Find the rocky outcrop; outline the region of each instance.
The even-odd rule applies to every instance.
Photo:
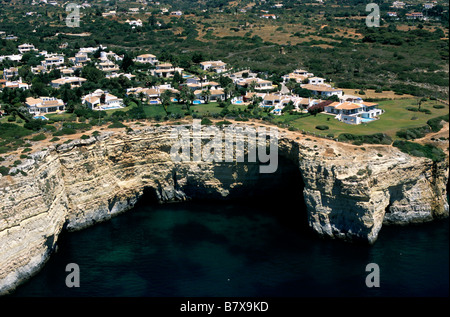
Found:
[[[0,177],[0,293],[7,293],[36,272],[43,266],[55,247],[60,233],[64,230],[78,230],[110,218],[133,207],[144,194],[151,195],[160,202],[183,201],[189,199],[226,199],[270,192],[282,184],[287,177],[297,177],[303,188],[295,194],[304,196],[309,226],[321,236],[374,243],[383,224],[422,222],[449,215],[445,186],[448,180],[448,162],[434,163],[424,158],[411,157],[390,146],[367,146],[363,148],[289,132],[279,139],[278,150],[281,159],[276,174],[261,174],[259,168],[260,164],[249,162],[176,162],[171,159],[170,150],[175,141],[171,134],[172,126],[139,128],[131,132],[106,132],[86,140],[77,140],[38,152],[17,168],[26,173]],[[302,205],[292,212],[304,212]],[[291,168],[287,166],[282,160],[289,160]]]

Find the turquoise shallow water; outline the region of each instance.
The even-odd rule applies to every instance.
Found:
[[[53,255],[42,271],[25,284],[18,288],[13,296],[120,296],[133,297],[148,296],[152,297],[239,296],[296,297],[339,296],[449,296],[449,220],[419,225],[400,227],[384,227],[377,242],[372,247],[322,239],[311,233],[304,225],[303,217],[293,205],[273,207],[269,204],[217,203],[207,202],[160,205],[142,205],[109,221],[81,231],[65,234],[60,240],[58,252]],[[367,263],[378,263],[380,270],[380,288],[368,288],[365,284]],[[67,263],[78,263],[80,270],[80,288],[68,288],[65,284]]]

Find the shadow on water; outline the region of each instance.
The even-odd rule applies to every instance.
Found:
[[[448,296],[448,220],[420,226],[384,227],[378,240],[373,247],[320,238],[307,227],[306,209],[302,194],[303,186],[300,173],[294,165],[280,160],[280,170],[275,174],[253,179],[251,186],[262,190],[235,192],[229,200],[205,199],[173,204],[158,204],[155,191],[148,188],[135,208],[108,221],[84,230],[61,235],[58,252],[54,254],[41,272],[19,288],[13,296],[149,296],[153,297],[230,296],[331,297],[353,296]],[[77,263],[80,268],[81,288],[68,288],[65,284],[67,263]],[[364,282],[368,273],[365,269],[368,263],[377,263],[380,268],[381,288],[368,288]]]

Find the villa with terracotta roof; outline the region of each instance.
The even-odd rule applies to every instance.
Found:
[[[3,79],[10,79],[18,76],[18,68],[16,67],[11,67],[9,68],[5,68],[3,71]]]
[[[73,76],[74,77],[64,77],[57,79],[51,81],[51,86],[54,88],[59,88],[63,85],[66,84],[70,84],[71,88],[81,86],[83,82],[87,81],[87,79]]]
[[[221,73],[225,71],[226,71],[226,66],[227,64],[219,60],[220,61],[209,61],[201,62],[200,65],[203,71],[204,70],[213,71],[217,73]]]
[[[153,75],[158,77],[169,78],[174,76],[175,72],[179,72],[181,75],[184,69],[183,68],[175,67],[170,63],[163,63],[156,65],[156,70],[153,70]]]
[[[238,79],[234,82],[238,85],[242,87],[251,87],[253,84],[255,91],[269,91],[277,87],[275,86],[274,86],[272,81],[263,79],[257,77],[255,78],[244,78]]]
[[[225,98],[225,93],[223,89],[219,88],[220,89],[211,89],[209,90],[210,94],[208,98],[209,101],[218,101],[219,99],[224,100]],[[197,99],[205,99],[204,95],[203,97],[203,92],[207,90],[204,89],[202,90],[198,90],[194,91],[194,94]]]
[[[35,115],[40,114],[47,113],[51,113],[60,111],[64,111],[65,105],[63,101],[54,97],[41,97],[37,98],[30,97],[26,98],[25,105],[30,113]]]
[[[0,79],[0,85],[1,89],[8,88],[14,89],[17,88],[25,90],[29,89],[31,85],[28,84],[24,82],[20,79],[19,80],[11,81],[3,79]]]
[[[377,108],[378,104],[376,103],[365,102],[360,99],[352,102],[348,101],[334,102],[324,107],[325,114],[326,113],[335,115],[335,118],[342,122],[350,124],[357,124],[366,123],[377,119],[384,111],[384,110]]]
[[[87,95],[82,98],[82,103],[88,107],[93,110],[101,110],[118,109],[123,108],[123,100],[113,95],[106,91],[100,89],[96,89],[93,93]]]
[[[335,95],[339,97],[343,95],[343,90],[341,89],[334,88],[329,85],[323,84],[305,84],[300,86],[303,88],[309,90],[315,95],[319,95],[326,98]]]
[[[155,55],[151,54],[141,54],[143,55],[138,55],[134,60],[135,62],[147,64],[148,63],[154,65],[158,63],[158,61]]]

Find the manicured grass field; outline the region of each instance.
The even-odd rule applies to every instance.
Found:
[[[431,106],[439,103],[435,101],[422,102],[421,108],[429,109],[432,114],[426,114],[422,112],[412,112],[405,109],[409,106],[417,107],[417,100],[413,99],[405,99],[403,100],[397,100],[381,101],[378,106],[386,111],[379,117],[380,119],[369,123],[365,123],[358,125],[352,125],[340,122],[330,115],[324,114],[318,114],[316,117],[312,116],[296,119],[289,122],[290,125],[298,129],[323,135],[332,134],[336,136],[342,133],[349,133],[357,135],[365,135],[377,133],[385,133],[395,139],[396,139],[395,133],[400,129],[418,127],[425,125],[428,120],[432,118],[444,115],[449,113],[449,109],[447,106],[442,109],[436,109]],[[319,125],[327,125],[330,129],[322,131],[314,128]],[[411,120],[414,116],[418,119]]]
[[[274,122],[287,124],[289,126],[312,133],[323,135],[333,134],[336,138],[340,133],[349,133],[357,135],[365,135],[377,133],[385,133],[395,139],[397,139],[396,132],[401,129],[424,126],[428,120],[432,118],[448,114],[449,110],[447,106],[441,109],[433,108],[433,105],[440,104],[438,101],[430,101],[422,102],[421,108],[430,110],[431,114],[410,111],[405,108],[410,107],[417,107],[417,99],[399,99],[379,102],[379,107],[385,111],[378,120],[368,123],[357,125],[346,124],[334,119],[334,116],[320,113],[316,116],[292,115],[286,113],[281,116],[275,117]],[[190,111],[199,115],[207,116],[219,113],[223,110],[217,102],[211,102],[207,104],[191,105]],[[144,110],[148,118],[164,118],[166,113],[162,105],[145,105]],[[168,107],[168,111],[173,114],[181,114],[183,117],[187,110],[181,104],[173,103]],[[46,116],[50,119],[67,119],[74,114],[62,113],[64,114],[50,114]],[[246,109],[246,105],[229,105],[228,110],[242,110]],[[327,130],[319,130],[315,127],[320,125],[325,125],[330,128]],[[118,110],[108,110],[106,114],[110,115]],[[127,107],[119,110],[128,111],[132,107]]]

